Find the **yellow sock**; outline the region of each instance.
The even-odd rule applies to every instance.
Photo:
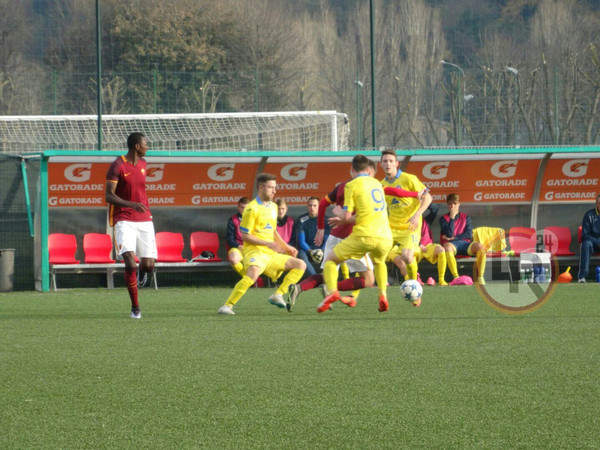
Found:
[[[353,291],[352,291],[350,295],[356,300],[358,297],[360,293],[360,289],[358,289]],[[360,274],[356,272],[355,277],[360,277]]]
[[[457,264],[454,253],[452,252],[446,252],[446,255],[447,265],[453,277],[456,278],[459,276],[458,273]]]
[[[406,263],[407,270],[407,274],[410,280],[411,279],[415,280],[417,279],[418,265],[415,258],[412,259],[414,260],[410,263]]]
[[[244,275],[240,281],[236,284],[232,292],[229,297],[224,304],[231,307],[237,303],[238,301],[245,293],[254,283],[250,277]]]
[[[290,285],[295,284],[299,281],[304,273],[304,270],[300,269],[291,269],[288,273],[284,278],[281,284],[275,293],[283,295],[287,293]]]
[[[326,261],[323,272],[324,279],[327,289],[328,295],[337,290],[338,271],[337,264],[332,261]]]
[[[486,255],[485,251],[481,251],[477,253],[477,255],[476,262],[478,270],[478,277],[483,277],[484,275],[486,264]]]
[[[438,272],[438,279],[439,283],[445,283],[444,277],[445,275],[447,265],[446,252],[441,252],[438,256],[437,264]]]
[[[342,263],[341,265],[340,263],[340,272],[343,279],[347,279],[350,278],[350,273],[348,267],[346,263]]]
[[[232,266],[236,272],[241,276],[239,277],[244,277],[245,275],[244,267],[242,263],[243,262],[239,262],[233,265]]]
[[[388,278],[387,280],[388,275],[387,268],[385,262],[381,262],[374,265],[374,274],[379,290],[380,294],[385,296],[387,292],[387,286]]]

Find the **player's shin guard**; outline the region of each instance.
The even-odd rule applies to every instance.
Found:
[[[125,268],[125,281],[130,298],[131,302],[132,308],[139,308],[138,297],[137,274],[137,268]]]
[[[438,272],[438,279],[439,283],[443,283],[444,282],[444,278],[447,266],[446,252],[441,252],[438,256],[437,264]]]
[[[455,256],[453,252],[446,252],[447,265],[454,279],[459,277],[458,271],[457,264]]]
[[[236,284],[232,292],[229,297],[224,304],[231,307],[236,304],[239,300],[245,293],[255,282],[248,276],[244,275],[240,281]]]
[[[238,262],[238,263],[232,265],[233,269],[241,276],[239,277],[244,277],[245,275],[244,267],[242,262]]]
[[[279,294],[283,295],[287,293],[290,285],[298,283],[305,271],[301,269],[291,269],[288,273],[284,278],[279,288],[277,289],[276,294]]]
[[[346,263],[345,262],[340,264],[340,273],[342,277],[344,280],[350,278],[350,274],[349,269]]]
[[[485,250],[482,250],[477,253],[476,260],[477,267],[478,271],[478,277],[483,277],[485,272],[486,262],[486,255]]]
[[[407,274],[409,278],[410,279],[415,280],[417,279],[418,265],[415,258],[412,259],[414,260],[410,263],[406,263],[407,270]]]
[[[327,294],[330,294],[337,290],[338,269],[336,263],[332,261],[326,261],[323,272],[324,280],[326,284],[327,290]]]
[[[382,262],[374,264],[374,274],[379,290],[380,294],[386,296],[387,292],[388,274],[387,267],[385,262]],[[416,270],[415,275],[416,277]]]

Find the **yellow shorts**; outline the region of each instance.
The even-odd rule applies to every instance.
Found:
[[[403,236],[394,238],[395,244],[389,253],[387,257],[387,261],[392,261],[397,256],[401,255],[403,248],[412,249],[415,253],[416,256],[420,251],[419,243],[420,239],[420,235],[418,235],[414,232],[412,232]]]
[[[390,239],[374,237],[355,236],[352,234],[335,246],[333,250],[338,259],[344,261],[350,259],[360,259],[368,253],[374,264],[384,262],[386,256],[392,246],[392,242]]]
[[[237,247],[233,247],[229,249],[228,253],[228,257],[231,257],[229,256],[235,254],[239,255],[240,258],[243,259],[243,255],[242,251],[238,248]]]
[[[280,277],[285,270],[285,264],[291,257],[290,255],[273,252],[268,252],[257,250],[253,250],[244,255],[243,264],[245,268],[252,266],[258,266],[260,269],[260,273],[268,276],[275,281]]]
[[[415,256],[418,263],[424,259],[428,260],[432,264],[437,263],[438,255],[434,253],[439,244],[431,243],[426,246],[425,252],[424,253],[420,247],[418,252],[415,252]]]

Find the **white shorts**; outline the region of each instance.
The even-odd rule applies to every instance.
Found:
[[[368,254],[367,253],[364,257],[359,260],[355,259],[349,259],[345,261],[350,273],[361,272],[365,272],[373,269],[373,264]],[[335,246],[339,243],[343,241],[343,239],[338,237],[332,236],[330,235],[327,240],[325,244],[324,254],[323,261],[321,264],[321,268],[323,269],[328,255],[332,252]]]
[[[119,221],[114,225],[114,234],[117,256],[127,252],[134,252],[138,258],[157,258],[157,252],[154,227],[152,221],[141,222]]]

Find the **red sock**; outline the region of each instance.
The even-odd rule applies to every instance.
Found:
[[[345,280],[340,281],[337,286],[339,291],[348,291],[365,288],[364,278],[360,277],[352,277]]]
[[[300,287],[302,291],[313,289],[318,286],[322,284],[324,280],[322,275],[320,274],[316,274],[309,277],[300,283]]]
[[[125,268],[125,280],[127,288],[131,301],[132,308],[139,308],[138,298],[137,275],[137,270],[134,268]]]

